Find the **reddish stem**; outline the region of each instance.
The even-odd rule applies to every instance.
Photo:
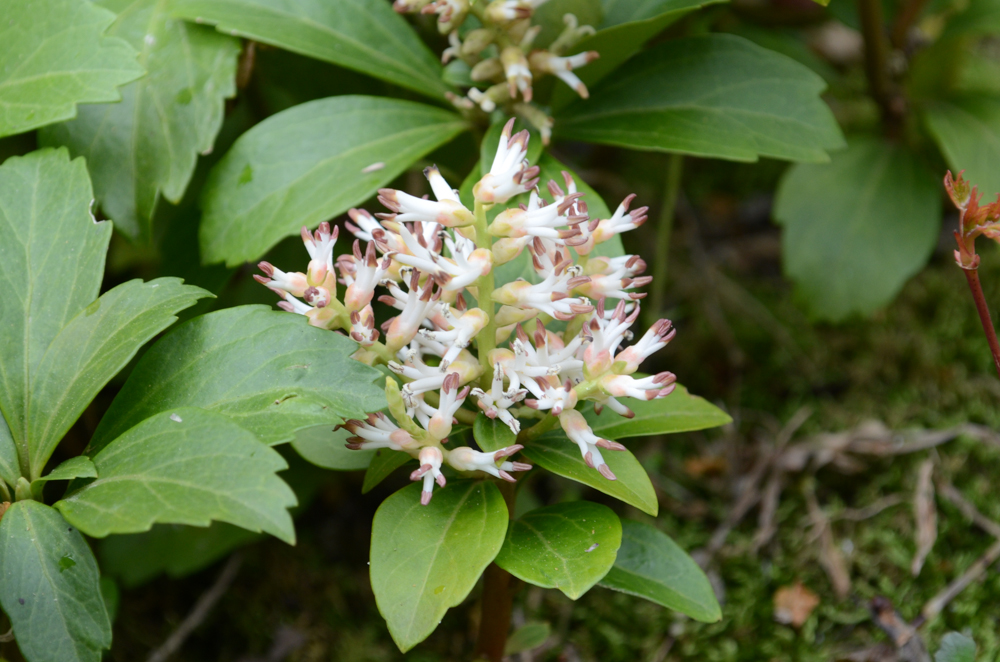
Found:
[[[999,377],[1000,375],[1000,347],[987,304],[980,282],[977,268],[962,268],[965,274],[974,299],[975,303],[995,364]]]

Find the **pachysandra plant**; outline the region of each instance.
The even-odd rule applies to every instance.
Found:
[[[631,402],[653,405],[670,397],[676,387],[673,373],[639,374],[641,363],[672,340],[676,332],[667,319],[640,333],[632,330],[640,315],[645,262],[635,255],[604,257],[594,252],[602,244],[646,221],[646,207],[631,208],[635,196],[628,196],[608,218],[590,217],[587,202],[569,173],[539,189],[539,168],[527,162],[529,132],[512,133],[514,119],[504,125],[491,167],[472,188],[473,210],[466,207],[435,166],[424,170],[436,199],[423,199],[398,190],[381,189],[379,199],[389,212],[375,214],[352,208],[345,229],[354,236],[352,249],[334,258],[340,229],[323,222],[315,232],[301,231],[310,259],[305,272],[287,272],[263,261],[256,279],[279,295],[281,309],[308,317],[310,325],[343,332],[360,344],[355,360],[392,371],[384,384],[388,411],[345,422],[347,449],[382,450],[419,466],[409,474],[420,490],[404,489],[386,501],[375,516],[370,573],[376,600],[397,643],[404,652],[432,632],[446,609],[463,600],[490,561],[532,583],[562,589],[574,599],[608,575],[623,539],[614,513],[596,504],[580,504],[579,517],[546,519],[535,510],[537,536],[553,536],[548,549],[565,563],[561,584],[548,573],[537,574],[538,562],[530,545],[515,551],[507,526],[514,493],[505,488],[506,505],[492,478],[509,483],[536,464],[589,483],[655,515],[655,497],[648,498],[648,479],[622,444],[599,434],[583,411],[591,411],[606,427],[635,417]],[[685,556],[684,572],[692,577],[690,598],[698,607],[669,605],[710,621],[719,610],[700,570]],[[496,284],[493,271],[523,253],[528,252],[535,277]],[[559,528],[578,526],[585,530],[595,518],[609,521],[581,541],[560,539]],[[476,545],[458,547],[458,526],[478,528]],[[425,548],[405,537],[436,539],[442,554],[427,559]],[[376,319],[376,300],[399,312],[379,325]],[[471,425],[479,449],[460,444],[462,425]],[[410,500],[422,507],[441,506],[424,513],[411,509]],[[596,546],[603,546],[600,556],[586,556]],[[506,634],[507,622],[492,624]],[[511,202],[527,194],[526,204]],[[436,489],[449,495],[434,499]]]

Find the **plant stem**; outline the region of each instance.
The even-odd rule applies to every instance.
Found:
[[[511,589],[511,574],[494,563],[490,563],[484,574],[484,584],[481,602],[481,616],[478,640],[475,655],[476,659],[485,658],[491,662],[502,662],[510,627],[513,595]],[[510,520],[514,518],[516,499],[516,485],[500,481],[497,485],[505,499]]]
[[[488,317],[486,325],[478,334],[476,339],[478,355],[483,372],[481,379],[481,387],[486,390],[490,388],[492,380],[492,366],[489,361],[489,354],[496,346],[495,306],[492,297],[495,286],[493,270],[476,280],[478,307],[485,311]],[[474,208],[476,237],[475,241],[477,248],[492,249],[492,239],[488,232],[488,223],[486,215],[486,206],[477,200]]]
[[[893,92],[888,67],[889,45],[886,34],[881,0],[858,0],[858,5],[864,39],[865,61],[865,71],[870,94],[879,107],[884,131],[887,137],[894,139],[898,138],[901,132],[903,107],[900,98]]]
[[[902,50],[906,47],[907,37],[910,29],[920,16],[927,4],[928,0],[911,0],[903,6],[898,15],[892,29],[891,40],[892,46],[896,49]]]
[[[978,275],[978,270],[974,268],[962,268],[965,274],[988,342],[999,377],[1000,375],[1000,347],[981,285]]]
[[[523,430],[518,434],[516,442],[521,444],[532,441],[555,426],[558,421],[557,417],[548,413],[542,420],[529,428]]]
[[[683,169],[683,154],[671,153],[668,158],[662,205],[657,230],[657,237],[650,297],[646,307],[646,315],[650,322],[655,321],[663,312],[668,266],[670,241]]]

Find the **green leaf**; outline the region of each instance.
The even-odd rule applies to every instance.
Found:
[[[185,285],[177,278],[161,278],[147,283],[137,280],[130,281],[108,291],[70,321],[53,340],[36,370],[29,408],[29,445],[32,480],[39,475],[58,443],[90,402],[111,378],[127,365],[145,343],[177,320],[175,313],[196,304],[197,299],[212,295],[199,288]]]
[[[975,662],[976,650],[975,642],[970,638],[958,632],[949,632],[942,638],[941,646],[935,655],[935,662]]]
[[[9,485],[13,487],[16,483],[21,474],[18,460],[17,449],[6,421],[0,412],[0,477]]]
[[[363,481],[362,494],[366,494],[379,484],[396,470],[413,459],[407,453],[383,449],[376,451],[368,467]]]
[[[99,585],[99,573],[95,559],[82,535],[67,524],[57,511],[36,501],[27,500],[15,503],[6,511],[0,524],[0,557],[3,561],[3,569],[0,573],[0,604],[10,619],[19,648],[28,662],[100,662],[103,649],[111,648],[111,625]]]
[[[303,316],[272,310],[263,305],[234,307],[204,315],[182,324],[148,350],[139,361],[93,435],[89,449],[98,450],[150,416],[169,409],[192,406],[227,415],[269,445],[292,440],[297,430],[322,425],[334,426],[347,418],[360,418],[385,406],[384,392],[372,382],[381,379],[381,373],[350,358],[357,345],[344,336],[310,326]]]
[[[590,100],[578,100],[556,115],[555,133],[560,138],[595,142],[643,150],[668,151],[740,161],[755,161],[761,156],[820,163],[828,160],[827,150],[844,146],[840,130],[831,112],[819,95],[827,85],[818,75],[793,60],[732,35],[716,34],[669,41],[632,58],[607,80],[592,90]]]
[[[101,35],[114,19],[112,13],[85,0],[45,0],[29,3],[18,0],[0,0],[0,43],[3,47],[0,51],[0,138],[75,117],[77,103],[117,102],[120,98],[118,87],[144,74],[136,59],[136,53],[125,41]]]
[[[215,25],[220,32],[244,37],[362,72],[435,98],[442,98],[448,87],[441,81],[442,69],[438,59],[420,39],[403,17],[393,11],[389,3],[381,0],[218,0],[172,0],[171,5],[172,15]]]
[[[0,345],[5,349],[0,355],[0,406],[18,450],[21,468],[27,476],[31,469],[28,464],[29,425],[34,424],[29,413],[34,378],[46,352],[62,328],[97,298],[103,274],[105,256],[112,228],[111,223],[97,223],[88,211],[93,196],[83,160],[70,161],[66,150],[40,150],[21,157],[10,158],[0,166],[0,287],[6,294],[0,298]],[[56,236],[63,250],[53,250]]]
[[[590,408],[585,412],[585,416],[595,434],[610,440],[693,431],[717,427],[732,422],[731,417],[723,411],[700,397],[689,394],[686,388],[678,384],[673,393],[666,397],[650,401],[629,399],[626,403],[636,415],[630,419],[621,416],[606,408],[599,416]]]
[[[286,509],[296,503],[294,492],[274,473],[288,467],[279,454],[261,443],[249,432],[224,416],[195,408],[181,408],[146,419],[92,457],[99,477],[55,504],[66,519],[91,536],[147,531],[155,523],[173,523],[206,526],[213,520],[225,521],[250,530],[267,532],[291,544],[295,538],[293,523]]]
[[[965,170],[965,178],[977,185],[987,199],[1000,191],[1000,174],[996,167],[996,156],[1000,151],[1000,99],[976,96],[930,103],[924,110],[924,120],[930,132],[935,139],[953,172]]]
[[[63,462],[48,474],[31,482],[30,487],[35,500],[43,501],[42,496],[44,486],[50,481],[59,480],[71,480],[75,478],[97,478],[96,468],[90,458],[86,456],[78,456]]]
[[[512,633],[505,644],[504,653],[505,656],[514,655],[525,651],[529,651],[542,645],[549,638],[551,631],[549,624],[544,622],[529,622],[519,628]]]
[[[701,568],[666,534],[651,526],[630,520],[622,520],[622,543],[614,566],[601,582],[601,586],[646,599],[689,616],[701,622],[715,622],[721,619],[721,609],[708,580]]]
[[[618,479],[613,481],[607,479],[596,470],[586,465],[577,446],[561,430],[548,433],[526,445],[521,454],[528,460],[556,474],[587,485],[627,503],[655,517],[658,512],[658,503],[654,489],[645,471],[631,452],[627,450],[602,452],[604,459]]]
[[[375,450],[352,450],[345,447],[346,439],[353,435],[345,429],[333,431],[330,425],[324,425],[297,431],[291,445],[305,460],[315,465],[328,469],[346,471],[365,469],[369,467],[376,452]]]
[[[447,610],[463,601],[475,585],[486,566],[495,558],[503,543],[508,521],[507,509],[498,488],[492,482],[470,481],[454,481],[444,488],[435,490],[433,500],[426,507],[420,504],[421,483],[417,482],[400,490],[384,501],[375,514],[373,524],[370,563],[371,584],[379,610],[385,619],[392,637],[402,652],[406,652],[433,632]]]
[[[995,0],[972,0],[967,3],[962,3],[965,9],[950,19],[947,23],[941,36],[942,40],[957,36],[970,35],[983,35],[1000,33],[1000,4]]]
[[[199,234],[205,263],[224,261],[231,266],[257,258],[284,237],[297,233],[303,225],[313,226],[360,203],[405,171],[414,161],[468,128],[464,120],[452,112],[413,102],[367,96],[341,96],[304,103],[270,117],[241,136],[224,158],[214,167],[205,186],[201,202],[204,215]],[[385,166],[371,171],[368,167],[380,163]]]
[[[940,226],[940,185],[937,179],[906,149],[873,139],[856,139],[828,165],[795,165],[781,179],[775,200],[774,217],[783,226],[782,249],[785,274],[795,281],[799,297],[815,317],[838,321],[854,314],[868,314],[892,300],[908,279],[923,267],[934,248]]]
[[[480,412],[474,421],[473,430],[474,438],[481,450],[485,452],[493,452],[515,444],[517,435],[504,423],[498,419],[492,419]]]
[[[109,536],[99,542],[98,553],[103,571],[113,575],[129,588],[140,585],[163,573],[173,578],[182,577],[204,568],[244,544],[260,538],[260,534],[223,522],[214,522],[208,527],[192,527],[173,524],[156,524],[149,531],[137,534]]]
[[[497,565],[526,582],[545,588],[557,588],[573,600],[578,599],[606,575],[613,565],[622,539],[622,527],[617,516],[609,507],[585,501],[578,501],[559,504],[531,511],[510,524],[504,544],[496,559]]]
[[[140,53],[140,62],[150,74],[122,88],[122,103],[82,106],[75,120],[45,129],[41,134],[42,144],[68,146],[74,155],[86,156],[98,203],[105,215],[113,220],[116,228],[131,237],[149,239],[152,214],[161,195],[174,204],[179,203],[194,171],[198,154],[210,152],[223,119],[224,99],[234,96],[236,64],[240,41],[207,28],[168,18],[166,4],[159,0],[103,0],[99,3],[119,15],[106,34],[124,39]]]
[[[567,53],[572,54],[588,51],[597,51],[600,55],[599,59],[588,64],[575,72],[589,88],[620,67],[626,61],[641,50],[646,42],[689,14],[709,5],[721,3],[727,0],[651,0],[645,1],[623,0],[603,0],[605,18],[602,24],[592,26],[598,28],[597,32],[578,41]],[[552,104],[555,109],[561,108],[578,98],[577,93],[562,83],[557,83]]]

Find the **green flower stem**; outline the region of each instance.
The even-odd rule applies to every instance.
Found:
[[[683,154],[671,153],[668,158],[663,199],[657,230],[656,250],[653,265],[653,278],[650,296],[646,306],[647,326],[652,324],[663,314],[666,286],[670,243],[683,169]]]
[[[521,430],[517,438],[517,443],[523,444],[531,441],[537,438],[554,427],[558,421],[557,417],[548,413],[542,420],[529,428]]]
[[[495,287],[494,275],[491,267],[490,272],[476,280],[478,307],[487,313],[488,320],[483,329],[478,333],[476,341],[479,359],[483,372],[481,379],[481,388],[488,390],[491,385],[493,374],[492,367],[489,362],[489,354],[496,346],[495,306],[492,297]],[[492,250],[492,238],[488,232],[488,223],[486,215],[487,206],[477,200],[474,206],[476,239],[476,247]]]

